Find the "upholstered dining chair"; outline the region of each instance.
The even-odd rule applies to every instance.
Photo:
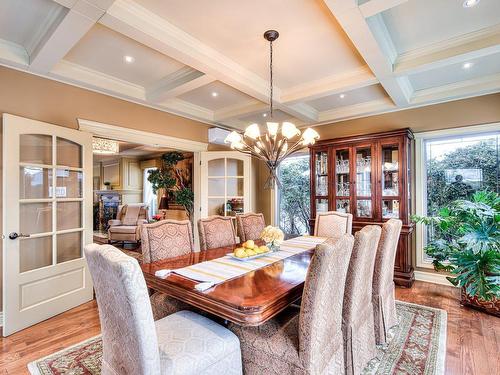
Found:
[[[193,239],[191,222],[188,220],[179,221],[173,220],[163,220],[155,223],[148,224],[144,224],[141,229],[142,251],[143,263],[149,263],[174,257],[187,254],[194,251]],[[193,310],[189,305],[164,293],[158,292],[154,292],[150,298],[154,319],[157,320],[181,310]]]
[[[198,220],[198,226],[200,245],[202,251],[220,247],[231,246],[236,245],[236,235],[234,226],[231,217],[227,217],[214,215]]]
[[[360,374],[370,360],[376,356],[376,348],[373,315],[373,306],[371,302],[372,294],[372,285],[374,266],[377,248],[381,233],[381,227],[374,225],[366,226],[355,234],[354,246],[349,264],[349,271],[347,275],[344,294],[343,313],[343,329],[345,356],[345,371],[346,375]]]
[[[243,327],[230,323],[229,328],[240,338],[243,360],[244,371],[246,375],[275,374],[275,375],[290,374],[299,375],[342,374],[344,370],[344,352],[342,334],[342,307],[346,276],[354,240],[352,235],[344,234],[317,246],[315,253],[311,261],[306,278],[300,309],[291,307],[269,321],[258,327]]]
[[[255,240],[260,239],[260,235],[265,227],[265,221],[263,213],[246,213],[244,214],[237,214],[236,219],[239,237],[242,242],[249,240]]]
[[[317,214],[315,222],[314,233],[315,236],[324,237],[335,237],[340,235],[344,233],[352,234],[352,225],[353,215],[351,214],[334,211],[330,211],[328,212],[322,212]]]
[[[85,247],[85,252],[96,293],[102,332],[103,353],[102,358],[102,375],[129,374],[159,375],[164,374],[242,374],[241,353],[238,338],[230,331],[207,318],[190,311],[181,311],[154,322],[149,302],[146,284],[138,262],[110,245],[91,244]]]
[[[391,219],[382,226],[382,232],[377,251],[373,277],[372,296],[372,300],[374,312],[374,319],[376,343],[383,345],[387,343],[389,329],[398,324],[396,312],[394,278],[394,265],[399,238],[402,226],[402,221],[398,219]]]

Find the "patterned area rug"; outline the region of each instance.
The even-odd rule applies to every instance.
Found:
[[[446,311],[398,301],[397,308],[400,324],[391,331],[392,338],[389,344],[383,348],[379,348],[377,358],[372,360],[364,371],[364,374],[376,375],[381,374],[414,375],[423,375],[444,374],[446,346],[446,330],[447,316]],[[101,373],[102,343],[100,335],[33,362],[27,366],[32,375],[97,375]]]

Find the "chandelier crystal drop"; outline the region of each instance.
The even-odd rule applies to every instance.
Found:
[[[94,137],[92,140],[92,145],[93,153],[95,154],[110,155],[119,153],[119,145],[118,141],[107,139]]]
[[[257,123],[252,124],[247,127],[243,134],[233,131],[226,138],[224,142],[230,144],[231,148],[238,151],[264,161],[269,169],[270,173],[264,188],[275,188],[275,186],[282,187],[277,174],[277,169],[282,161],[292,154],[307,146],[314,144],[320,135],[312,128],[308,128],[302,133],[292,122],[285,122],[281,123],[273,121],[273,42],[279,37],[279,33],[274,30],[269,30],[264,33],[264,37],[270,44],[270,109],[269,113],[270,121],[266,123],[266,129],[262,129]]]

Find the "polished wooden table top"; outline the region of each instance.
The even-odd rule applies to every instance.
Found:
[[[156,270],[182,268],[194,264],[221,257],[233,251],[233,247],[225,247],[202,252],[198,252],[161,261],[141,265],[148,288],[158,291],[163,292],[198,308],[243,326],[257,326],[267,321],[301,297],[307,270],[314,250],[309,250],[248,273],[215,286],[203,292],[197,291],[194,287],[198,282],[183,277],[174,273],[169,274],[166,278],[162,279],[155,276]]]

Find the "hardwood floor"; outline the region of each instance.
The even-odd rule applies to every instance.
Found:
[[[458,290],[451,287],[421,282],[415,282],[414,287],[410,289],[397,288],[396,293],[397,299],[404,301],[445,309],[448,313],[448,324],[446,374],[451,375],[500,375],[500,319],[477,311],[472,309],[460,306]],[[92,301],[6,338],[0,338],[0,375],[13,374],[27,374],[27,363],[99,334],[100,330],[96,302]]]

